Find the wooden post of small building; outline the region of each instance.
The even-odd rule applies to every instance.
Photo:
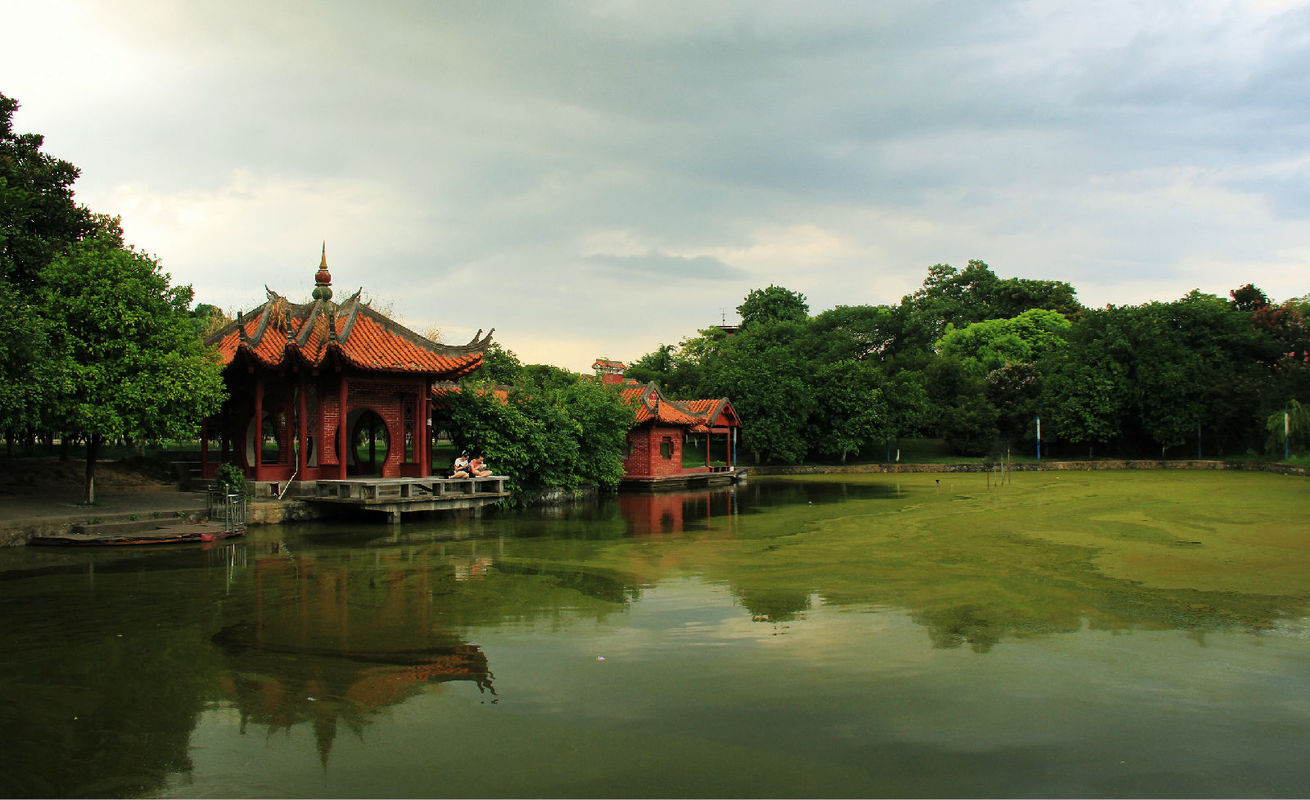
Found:
[[[339,411],[338,446],[339,463],[338,476],[340,480],[345,480],[347,476],[348,438],[348,410],[347,406],[348,386],[348,379],[343,371],[339,389]]]
[[[423,385],[420,406],[422,412],[420,419],[421,428],[423,432],[422,463],[420,470],[421,477],[427,477],[432,474],[431,463],[431,435],[430,416],[431,412],[430,393],[425,379]]]

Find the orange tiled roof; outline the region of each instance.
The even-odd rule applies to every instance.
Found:
[[[652,382],[642,386],[635,386],[622,389],[621,394],[625,401],[636,408],[635,424],[654,423],[692,428],[703,421],[700,417],[689,411],[684,404],[666,398],[656,384]]]
[[[626,365],[621,362],[599,358],[592,364],[592,369],[596,371],[618,374],[622,374],[627,369]]]
[[[358,292],[339,305],[325,298],[301,305],[293,304],[269,290],[268,301],[212,334],[205,342],[216,347],[224,365],[229,364],[242,352],[266,367],[278,367],[293,357],[314,366],[320,365],[332,354],[359,370],[380,372],[423,373],[447,380],[463,377],[481,367],[483,352],[491,340],[491,332],[481,338],[481,331],[465,346],[449,346],[432,342],[372,309],[360,300]]]
[[[727,397],[715,399],[702,399],[686,401],[682,403],[688,411],[700,417],[700,424],[691,430],[695,433],[705,433],[712,427],[736,427],[740,422]]]

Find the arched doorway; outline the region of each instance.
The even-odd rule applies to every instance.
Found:
[[[363,476],[382,476],[383,468],[390,454],[390,436],[385,421],[375,412],[369,409],[360,409],[349,414],[349,433],[350,450],[348,463],[353,474]]]
[[[261,464],[277,464],[281,461],[285,444],[282,433],[286,426],[285,414],[265,410],[260,428],[260,435],[256,438],[256,428],[253,414],[247,421],[244,439],[244,446],[245,463],[247,467],[254,467],[256,463],[256,456],[258,452]]]

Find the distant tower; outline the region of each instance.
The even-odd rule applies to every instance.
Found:
[[[626,365],[620,362],[612,361],[603,357],[598,359],[593,363],[592,367],[600,377],[602,384],[607,385],[619,384],[623,382],[623,374],[626,369]]]

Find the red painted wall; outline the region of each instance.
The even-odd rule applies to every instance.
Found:
[[[624,463],[626,477],[648,477],[682,474],[682,452],[684,432],[680,427],[652,427],[633,428],[628,435],[629,454]],[[660,446],[665,437],[670,438],[672,445],[671,457],[666,459],[661,456]]]

